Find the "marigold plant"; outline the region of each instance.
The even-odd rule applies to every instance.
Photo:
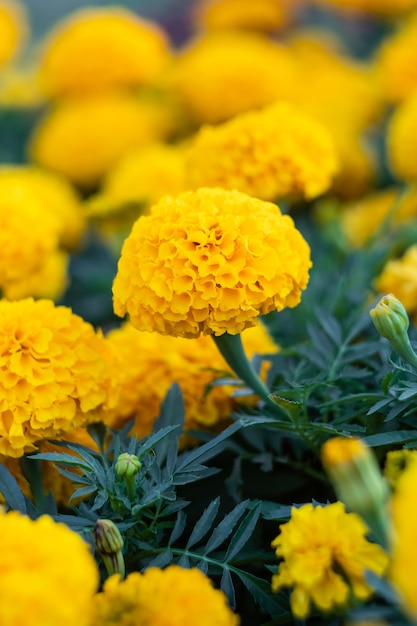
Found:
[[[287,103],[280,102],[257,112],[246,113],[218,126],[205,126],[199,131],[187,153],[187,172],[190,185],[194,187],[221,187],[227,189],[235,189],[265,200],[272,200],[294,195],[312,198],[327,190],[338,167],[336,151],[330,135],[322,125],[301,111]]]
[[[142,575],[136,572],[129,575],[125,581],[120,581],[119,575],[111,576],[106,582],[102,593],[96,595],[94,601],[94,618],[91,626],[127,626],[139,623],[143,626],[179,626],[185,624],[193,624],[193,626],[238,626],[240,620],[228,606],[226,596],[220,591],[214,588],[209,578],[196,568],[186,569],[173,565],[165,569],[149,568]]]
[[[45,515],[35,521],[16,512],[0,513],[0,618],[3,626],[19,626],[24,623],[33,626],[72,626],[76,623],[80,626],[89,626],[93,598],[99,582],[98,570],[88,545],[78,535],[63,524],[54,522],[51,517]]]
[[[13,302],[0,300],[0,454],[21,457],[25,451],[34,449],[34,443],[45,438],[57,438],[66,432],[99,418],[108,398],[108,388],[110,384],[105,344],[101,335],[95,333],[93,327],[76,315],[68,307],[56,306],[49,300],[34,300],[30,298]]]
[[[131,11],[120,6],[107,8],[85,8],[75,12],[57,24],[49,34],[44,44],[39,69],[39,81],[44,92],[50,97],[58,97],[96,92],[105,89],[139,86],[153,82],[160,73],[170,57],[168,37],[158,24],[141,18]]]
[[[337,502],[327,506],[304,505],[299,508],[293,508],[290,521],[280,526],[280,533],[272,543],[278,557],[282,559],[278,573],[272,577],[272,585],[274,592],[286,587],[292,588],[290,603],[294,616],[304,620],[309,614],[313,605],[324,612],[332,612],[349,604],[354,597],[365,601],[373,591],[365,579],[365,570],[370,570],[381,575],[387,567],[388,557],[379,545],[368,542],[366,536],[368,530],[361,518],[354,513],[346,513],[343,503]]]
[[[132,325],[140,330],[155,330],[160,333],[186,337],[212,334],[219,335],[227,332],[233,335],[256,324],[259,315],[297,305],[308,282],[308,271],[311,265],[309,247],[295,226],[291,217],[282,215],[278,207],[238,192],[204,188],[196,191],[186,192],[175,197],[167,196],[152,208],[150,214],[139,218],[124,244],[113,288],[115,313],[120,316],[129,314]]]

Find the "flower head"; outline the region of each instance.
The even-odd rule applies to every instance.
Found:
[[[290,18],[291,8],[291,3],[285,0],[258,0],[254,2],[250,0],[200,0],[195,9],[195,23],[198,28],[210,30],[229,29],[244,29],[268,32],[277,30],[286,26]]]
[[[308,271],[311,266],[309,248],[289,216],[283,216],[276,206],[235,191],[204,189],[162,198],[151,210],[150,215],[139,217],[124,245],[113,287],[115,313],[120,316],[128,313],[133,326],[139,329],[186,337],[211,334],[220,335],[228,331],[232,335],[256,324],[258,316],[276,310],[296,306],[308,281]]]
[[[282,559],[278,572],[272,579],[272,587],[275,592],[285,587],[293,587],[290,603],[293,614],[298,618],[303,619],[307,617],[313,604],[321,611],[330,612],[349,604],[353,597],[364,600],[370,596],[372,591],[365,579],[365,570],[370,570],[378,574],[384,573],[388,559],[381,547],[366,540],[367,528],[363,521],[354,513],[346,513],[342,503],[337,502],[331,505],[314,507],[310,503],[297,509],[293,507],[290,521],[280,526],[280,533],[272,543],[278,557]]]
[[[105,582],[103,592],[96,595],[94,605],[95,613],[92,626],[132,626],[137,623],[143,626],[182,626],[187,623],[196,626],[238,626],[239,619],[228,606],[225,594],[214,588],[210,580],[199,569],[184,569],[174,564],[163,570],[156,568],[149,568],[142,574],[135,572],[130,574],[125,581],[121,581],[118,575],[112,576]]]
[[[386,140],[387,146],[389,164],[392,171],[397,178],[407,181],[413,181],[417,180],[417,149],[413,138],[417,132],[417,92],[396,108],[388,123]]]
[[[19,49],[25,37],[27,29],[27,24],[26,15],[22,4],[13,0],[0,0],[0,67],[11,60]]]
[[[165,137],[170,133],[172,123],[171,114],[160,103],[136,97],[128,93],[115,92],[99,94],[82,98],[71,98],[63,101],[48,113],[35,129],[30,141],[29,152],[32,160],[42,166],[65,176],[76,184],[87,188],[96,185],[104,174],[124,155],[129,151]]]
[[[315,197],[328,189],[338,166],[336,152],[330,135],[323,126],[288,103],[280,102],[259,111],[246,113],[218,126],[205,126],[199,131],[187,153],[187,170],[190,184],[194,187],[208,186],[235,189],[265,200],[274,200],[293,195],[302,195],[308,198]]]
[[[0,453],[16,457],[22,456],[24,452],[34,448],[33,444],[41,439],[59,437],[66,432],[97,419],[107,405],[110,380],[106,358],[107,350],[103,336],[95,333],[92,326],[63,306],[55,307],[52,301],[27,299],[13,302],[0,300]]]
[[[375,288],[381,293],[391,293],[400,300],[405,309],[411,316],[415,317],[417,313],[417,246],[415,243],[405,251],[402,257],[396,259],[392,259],[387,262],[375,282]]]
[[[157,333],[140,332],[127,323],[121,327],[113,330],[106,336],[119,358],[115,359],[116,370],[113,376],[119,387],[119,400],[112,411],[106,412],[106,423],[112,428],[121,428],[129,421],[134,419],[131,434],[141,438],[146,436],[151,432],[155,419],[159,415],[162,402],[172,384],[176,381],[180,386],[184,401],[185,415],[184,430],[197,430],[201,429],[217,431],[229,423],[231,412],[235,406],[235,401],[232,397],[233,387],[221,385],[208,388],[214,379],[224,375],[229,370],[211,338],[201,336],[194,341],[176,337],[163,336]],[[261,324],[245,331],[241,337],[248,356],[271,354],[278,349]],[[181,443],[186,444],[191,443],[188,438],[183,437]],[[267,366],[268,360],[262,362]]]
[[[33,626],[72,626],[76,623],[80,626],[89,626],[93,597],[98,585],[98,570],[88,545],[78,535],[63,524],[54,522],[49,516],[43,516],[34,521],[16,512],[0,514],[0,617],[2,626],[17,626],[21,624],[29,624]]]
[[[163,31],[156,23],[140,18],[134,13],[124,8],[87,8],[77,11],[62,21],[52,30],[44,44],[44,48],[39,70],[39,79],[44,92],[51,97],[74,95],[96,92],[105,89],[143,85],[154,81],[169,59],[169,46],[167,37]]]
[[[264,106],[286,97],[294,89],[295,75],[294,60],[286,48],[260,34],[243,32],[226,32],[210,33],[192,41],[179,55],[172,70],[171,83],[174,91],[184,103],[195,122],[215,123],[226,120],[240,113]]]

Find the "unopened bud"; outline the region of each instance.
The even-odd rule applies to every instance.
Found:
[[[120,532],[116,525],[111,520],[105,519],[97,520],[94,529],[94,534],[95,544],[97,551],[102,557],[106,567],[109,576],[115,573],[119,573],[123,579],[125,573],[125,565],[122,551],[124,543]]]
[[[370,315],[375,326],[380,335],[388,340],[392,347],[399,355],[399,356],[413,367],[417,369],[417,356],[414,352],[411,346],[407,331],[409,326],[409,319],[405,307],[393,294],[389,294],[382,297],[376,306],[370,310]]]
[[[369,447],[365,445],[361,439],[355,438],[334,437],[326,442],[322,448],[322,463],[330,478],[337,496],[346,506],[350,510],[360,515],[376,538],[385,548],[388,544],[389,529],[386,507],[388,495],[388,489],[380,471],[376,458]]]
[[[122,477],[131,477],[136,475],[140,471],[142,464],[137,456],[126,452],[119,455],[115,465],[115,469],[118,475]]]

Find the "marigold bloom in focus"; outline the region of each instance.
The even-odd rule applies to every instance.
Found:
[[[21,624],[30,624],[30,626],[89,626],[93,599],[99,580],[98,570],[88,545],[80,536],[61,523],[56,523],[46,514],[35,521],[16,512],[0,514],[0,618],[2,626],[17,626]]]
[[[293,91],[296,78],[296,68],[293,58],[286,48],[258,33],[236,32],[214,32],[192,41],[179,54],[172,71],[170,82],[174,91],[184,103],[195,123],[207,122],[214,123],[224,121],[240,113],[271,104],[279,99],[284,99]]]
[[[39,78],[42,89],[50,97],[77,95],[115,88],[146,85],[156,79],[169,59],[169,45],[166,33],[155,23],[141,18],[129,10],[119,7],[110,8],[85,8],[75,12],[57,25],[49,34],[45,43],[39,69]]]
[[[383,574],[389,559],[380,546],[367,541],[366,536],[368,529],[359,516],[354,513],[346,513],[342,502],[337,502],[326,506],[303,505],[299,509],[293,508],[290,521],[280,525],[280,533],[272,543],[278,557],[282,558],[277,575],[272,576],[272,587],[275,592],[285,587],[293,587],[290,600],[291,609],[295,617],[303,619],[309,615],[312,603],[321,611],[330,612],[346,606],[355,598],[364,601],[371,595],[372,590],[365,580],[365,570],[369,570],[377,574]]]
[[[230,29],[245,29],[269,32],[285,27],[290,19],[291,3],[285,0],[258,0],[254,2],[250,0],[200,0],[194,10],[194,20],[196,27],[209,30]]]
[[[397,483],[395,492],[391,500],[391,511],[395,534],[393,538],[392,555],[389,577],[397,588],[403,599],[406,611],[414,622],[417,615],[417,598],[415,588],[415,565],[417,557],[417,528],[416,524],[417,504],[417,461],[413,461],[400,477]]]
[[[155,419],[159,415],[161,404],[171,385],[176,381],[179,385],[183,395],[185,410],[185,422],[184,426],[185,430],[211,429],[218,430],[229,423],[231,410],[237,405],[231,394],[236,387],[215,386],[208,391],[207,386],[229,369],[210,337],[200,337],[192,342],[187,339],[163,336],[156,333],[143,333],[134,328],[127,322],[121,327],[110,332],[107,336],[107,340],[115,350],[118,357],[115,361],[116,370],[114,376],[119,387],[120,399],[112,411],[106,414],[106,423],[112,428],[120,428],[133,419],[135,420],[131,432],[141,439],[150,433]],[[262,355],[276,352],[277,347],[263,326],[260,324],[245,331],[241,337],[249,359],[256,354]],[[182,443],[188,442],[184,437]]]
[[[23,453],[34,449],[33,443],[45,438],[58,438],[66,432],[98,419],[107,404],[110,384],[105,340],[100,334],[96,334],[92,326],[73,313],[70,309],[62,306],[57,307],[49,300],[28,299],[12,302],[0,300],[0,454],[21,457]]]
[[[316,197],[328,189],[338,166],[336,152],[330,135],[323,126],[288,103],[280,102],[262,110],[243,114],[219,126],[204,126],[195,137],[186,155],[188,180],[191,187],[221,187],[227,189],[235,189],[265,200],[275,200],[294,195],[302,195],[308,198]]]
[[[387,153],[390,168],[396,177],[401,180],[410,181],[417,181],[417,146],[414,138],[417,133],[417,92],[412,96],[396,108],[388,123],[386,139]]]
[[[401,258],[388,260],[382,271],[375,281],[375,288],[381,293],[391,293],[399,299],[409,314],[415,319],[417,319],[417,243],[407,249]]]
[[[138,329],[191,338],[211,334],[220,335],[227,332],[233,335],[256,324],[259,315],[297,305],[308,282],[308,271],[311,265],[309,246],[295,227],[291,217],[282,215],[278,207],[235,191],[202,188],[196,191],[186,192],[174,197],[166,196],[153,206],[149,215],[139,217],[123,247],[113,288],[115,313],[120,316],[129,314],[132,325]]]
[[[116,92],[63,101],[49,112],[35,129],[30,141],[29,153],[32,160],[42,166],[67,177],[76,184],[87,188],[96,185],[104,174],[124,155],[131,150],[164,138],[170,133],[172,126],[171,116],[164,106],[150,100],[139,98],[127,93]]]
[[[94,618],[91,626],[129,626],[135,624],[143,626],[173,626],[189,624],[196,626],[239,626],[240,620],[227,605],[227,598],[223,592],[214,588],[209,578],[196,568],[184,569],[174,564],[163,570],[151,567],[142,574],[135,572],[130,574],[123,582],[118,575],[111,576],[104,584],[103,592],[96,595],[94,601]]]
[[[11,60],[18,51],[26,35],[27,29],[27,25],[26,16],[23,5],[13,0],[0,0],[0,67]]]

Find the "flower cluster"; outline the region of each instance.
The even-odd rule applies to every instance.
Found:
[[[109,374],[104,339],[86,322],[65,307],[57,307],[49,300],[26,299],[13,302],[0,300],[0,453],[16,457],[34,448],[33,444],[43,438],[56,438],[66,432],[99,418],[108,399]]]
[[[175,197],[167,196],[153,207],[149,215],[139,217],[123,247],[113,288],[115,313],[120,316],[129,314],[132,325],[138,329],[191,338],[209,334],[237,333],[256,324],[258,316],[272,311],[294,306],[300,301],[302,289],[306,288],[310,264],[309,248],[289,216],[283,216],[276,206],[235,191],[203,188],[193,192],[186,192]]]

